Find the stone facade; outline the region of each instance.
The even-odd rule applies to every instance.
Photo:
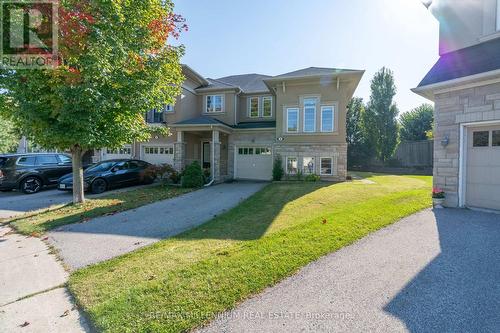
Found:
[[[347,144],[324,144],[304,145],[281,144],[279,143],[274,146],[274,154],[282,156],[283,162],[283,167],[286,171],[286,161],[287,157],[297,157],[298,169],[303,171],[303,157],[313,157],[315,160],[315,174],[320,175],[320,158],[333,158],[333,176],[327,176],[321,175],[322,180],[337,181],[345,181],[347,176]]]
[[[477,87],[462,89],[444,93],[436,93],[435,97],[436,119],[434,155],[434,186],[441,188],[446,192],[446,201],[445,205],[449,207],[457,207],[459,204],[459,178],[460,156],[460,124],[500,120],[500,83],[496,83]],[[449,139],[448,145],[441,144],[445,138]]]

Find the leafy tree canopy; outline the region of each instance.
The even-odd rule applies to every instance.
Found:
[[[432,105],[428,104],[422,104],[422,105],[408,112],[401,114],[399,122],[400,122],[400,132],[401,140],[406,141],[413,141],[426,140],[428,137],[430,132],[432,132],[434,118],[433,115],[434,109]]]
[[[364,121],[366,128],[368,137],[374,146],[377,158],[385,163],[392,155],[397,147],[399,136],[397,118],[399,111],[393,99],[396,94],[396,89],[393,72],[389,69],[384,67],[376,73],[371,82],[371,94],[369,102],[366,109]]]
[[[15,128],[13,123],[9,120],[5,118],[0,115],[0,153],[10,153],[15,152],[17,147],[19,143],[20,137]]]

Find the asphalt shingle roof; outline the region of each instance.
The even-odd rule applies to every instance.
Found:
[[[357,72],[354,70],[348,69],[328,68],[312,67],[311,67],[303,69],[283,74],[273,77],[273,79],[278,78],[286,78],[308,76],[313,76],[332,75],[349,72]]]
[[[245,93],[249,94],[253,93],[264,92],[270,91],[263,81],[263,80],[267,78],[271,78],[271,76],[264,75],[260,74],[244,74],[242,75],[237,75],[225,77],[217,79],[217,81],[223,82],[223,83],[238,87]]]
[[[452,80],[477,74],[483,73],[500,69],[500,39],[496,39],[442,55],[438,61],[428,73],[418,86],[421,87],[433,84]]]
[[[223,122],[216,119],[217,118],[210,117],[202,116],[200,117],[188,119],[180,122],[178,122],[173,125],[224,125],[230,127],[230,126]]]
[[[275,128],[276,126],[276,121],[267,121],[263,122],[243,122],[233,126],[233,128],[238,129],[256,129],[271,128]]]

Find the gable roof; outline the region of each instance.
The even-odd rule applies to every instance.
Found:
[[[500,69],[500,39],[495,39],[490,41],[445,54],[441,56],[439,60],[427,74],[417,87],[419,88],[434,84],[440,83],[478,74],[494,71]]]
[[[242,75],[237,75],[229,76],[217,79],[218,81],[235,86],[239,87],[242,91],[244,93],[250,94],[251,93],[268,92],[269,90],[265,84],[263,80],[267,78],[271,78],[271,76],[259,74],[244,74]]]
[[[288,78],[311,77],[321,76],[334,75],[343,73],[354,72],[359,72],[356,70],[346,69],[332,68],[311,67],[299,70],[272,77],[275,79]]]

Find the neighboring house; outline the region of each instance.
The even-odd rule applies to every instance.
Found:
[[[172,132],[169,137],[156,136],[149,141],[127,145],[117,150],[102,150],[101,159],[133,157],[157,164],[170,163],[180,170],[194,161],[199,161],[203,168],[209,169],[216,182],[233,179],[271,180],[274,157],[280,155],[283,160],[283,167],[289,175],[301,171],[305,174],[312,173],[319,175],[325,180],[346,180],[347,168],[346,119],[346,107],[359,83],[364,71],[327,68],[309,68],[273,77],[259,74],[236,75],[217,79],[206,79],[184,64],[183,71],[186,78],[182,93],[174,104],[148,113],[145,120],[153,126],[168,126]]]
[[[472,0],[464,1],[440,0],[431,5],[430,9],[440,22],[440,59],[414,91],[436,103],[435,151],[434,156],[434,185],[446,190],[446,205],[450,207],[473,207],[500,210],[500,0]]]

